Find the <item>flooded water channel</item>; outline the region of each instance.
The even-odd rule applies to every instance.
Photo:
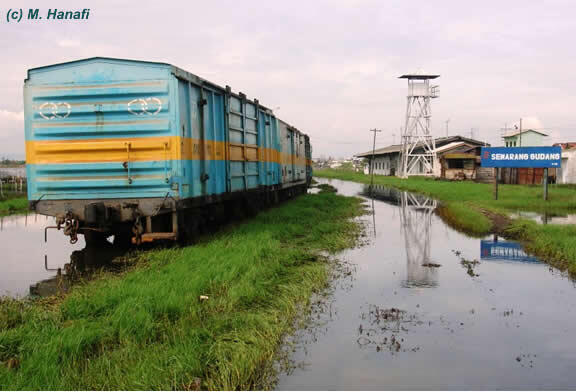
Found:
[[[61,231],[49,230],[47,234],[48,242],[44,242],[44,227],[54,225],[54,219],[42,215],[30,214],[0,217],[0,296],[22,297],[30,294],[43,296],[57,293],[66,290],[70,283],[105,265],[116,255],[120,255],[122,251],[105,245],[97,248],[87,248],[82,235],[76,244],[70,244],[68,237],[64,236]]]
[[[281,374],[277,386],[279,390],[326,389],[562,389],[576,389],[575,332],[575,282],[522,250],[518,243],[493,236],[481,239],[469,237],[450,228],[434,212],[436,201],[387,188],[375,189],[372,201],[365,186],[351,182],[318,180],[335,186],[342,195],[361,195],[375,213],[364,217],[369,238],[360,246],[337,255],[351,272],[336,280],[330,296],[314,305],[310,325],[293,336],[288,367]]]

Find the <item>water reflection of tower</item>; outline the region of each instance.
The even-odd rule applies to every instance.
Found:
[[[430,246],[432,215],[437,206],[437,201],[426,197],[405,192],[400,192],[400,203],[401,211],[400,215],[401,225],[405,242],[407,269],[407,279],[402,283],[406,287],[435,287],[438,283],[437,268],[424,266],[422,265],[432,263],[430,258]]]

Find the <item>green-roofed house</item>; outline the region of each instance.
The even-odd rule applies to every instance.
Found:
[[[540,146],[544,146],[545,142],[544,139],[549,136],[544,133],[530,129],[520,132],[516,130],[511,133],[508,133],[502,136],[503,138],[505,147],[517,147]]]

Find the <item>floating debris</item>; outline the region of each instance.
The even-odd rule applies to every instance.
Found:
[[[419,350],[419,347],[408,348],[404,349],[405,338],[396,335],[402,333],[406,333],[410,330],[406,326],[422,324],[415,315],[394,307],[388,308],[381,308],[375,305],[369,305],[369,312],[361,314],[361,320],[368,320],[368,325],[359,325],[358,330],[359,336],[356,342],[362,347],[368,346],[375,347],[376,352],[387,351],[394,353],[410,351],[415,352]],[[387,336],[390,331],[391,335]]]
[[[475,267],[481,263],[477,260],[476,259],[470,260],[468,260],[464,258],[461,258],[460,262],[462,266],[466,268],[467,270],[467,274],[472,277],[478,277],[479,275],[475,273],[474,268]]]
[[[440,264],[432,263],[426,263],[424,264],[421,265],[425,267],[437,268],[441,266]]]

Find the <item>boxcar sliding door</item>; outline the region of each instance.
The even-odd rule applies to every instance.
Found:
[[[257,128],[258,123],[257,112],[258,101],[252,102],[247,101],[244,95],[234,96],[229,93],[227,109],[228,115],[228,134],[229,164],[228,177],[229,189],[231,192],[248,190],[259,186],[259,159],[258,148],[259,142]]]
[[[224,102],[222,93],[207,86],[201,86],[181,81],[180,98],[181,105],[180,109],[183,150],[184,177],[189,186],[183,183],[183,190],[188,190],[183,196],[192,197],[207,196],[226,192],[225,180],[226,176],[224,110]]]

